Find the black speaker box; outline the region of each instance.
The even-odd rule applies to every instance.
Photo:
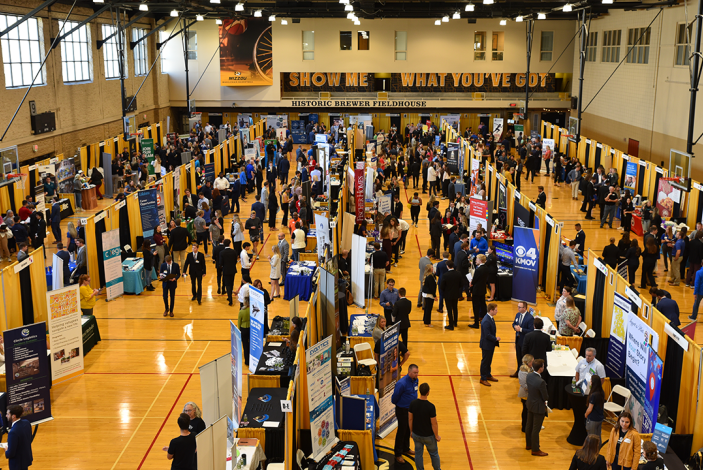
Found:
[[[578,105],[578,97],[573,97],[572,95],[571,100],[571,109],[577,109]]]
[[[46,113],[37,114],[31,117],[31,121],[32,129],[35,134],[40,134],[54,131],[56,130],[55,117],[55,112],[44,112]]]

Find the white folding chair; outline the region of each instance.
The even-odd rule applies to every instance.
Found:
[[[372,374],[375,374],[377,362],[373,357],[373,350],[368,342],[364,342],[359,344],[354,345],[354,351],[357,364],[367,365],[371,370]]]
[[[611,413],[615,416],[615,421],[605,420],[612,423],[611,424],[615,425],[617,418],[621,412],[625,410],[630,399],[631,395],[630,390],[620,385],[615,385],[612,389],[611,393],[606,403],[604,403],[604,410]],[[614,395],[621,397],[624,401],[623,405],[620,405],[612,400]]]
[[[584,337],[593,338],[597,335],[595,333],[592,329],[588,329],[588,332],[587,330]]]
[[[570,350],[572,354],[575,357],[573,358],[578,358],[579,353],[580,352],[575,349],[572,349]]]
[[[581,331],[581,335],[579,336],[584,336],[588,328],[585,322],[581,322],[578,326]]]

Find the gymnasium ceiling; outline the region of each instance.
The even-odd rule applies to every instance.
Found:
[[[610,9],[629,10],[656,8],[678,4],[677,0],[616,1],[612,4],[605,4],[600,0],[585,0],[572,2],[573,12],[562,12],[565,2],[535,1],[497,0],[491,5],[484,5],[482,0],[467,1],[423,0],[387,0],[383,1],[363,0],[348,0],[360,20],[391,18],[439,19],[446,15],[450,17],[458,12],[462,18],[453,21],[468,21],[479,18],[514,18],[518,16],[537,18],[537,13],[545,13],[548,20],[575,20],[581,9],[585,8],[595,17],[605,15]],[[299,18],[346,18],[345,5],[336,0],[273,0],[243,1],[244,11],[236,11],[236,6],[240,1],[224,0],[213,4],[211,0],[167,1],[115,1],[105,0],[105,3],[95,3],[91,0],[76,0],[79,6],[92,8],[96,10],[110,5],[125,9],[130,17],[144,12],[139,10],[140,3],[147,3],[149,10],[146,15],[158,20],[168,18],[172,10],[176,10],[186,18],[194,18],[198,15],[203,15],[206,19],[225,18],[246,18],[253,17],[255,11],[260,10],[264,19],[274,14],[278,18],[294,19]],[[474,7],[474,11],[465,11],[470,2]],[[73,0],[59,0],[59,3],[72,4]]]

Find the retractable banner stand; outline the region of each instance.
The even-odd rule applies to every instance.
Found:
[[[661,383],[662,366],[657,369],[657,365],[661,364],[661,360],[655,361],[650,371],[650,359],[654,359],[649,350],[657,350],[659,341],[658,334],[635,314],[627,313],[626,347],[626,372],[625,376],[626,386],[632,393],[633,400],[628,403],[634,419],[634,425],[639,432],[652,433],[655,426],[658,412],[658,395],[657,403],[653,405],[654,394],[660,387],[653,384],[647,384],[651,381],[656,382],[655,376],[658,375]],[[649,372],[654,374],[650,377]]]
[[[231,339],[231,367],[233,400],[232,401],[232,420],[234,424],[234,428],[238,429],[242,411],[242,381],[243,351],[241,333],[234,322],[230,321]]]
[[[393,430],[397,427],[397,420],[395,414],[395,406],[391,401],[395,386],[399,378],[399,353],[398,349],[399,331],[399,322],[384,330],[381,340],[378,370],[379,398],[379,407],[380,411],[379,422],[379,437],[384,438]]]
[[[364,170],[365,162],[355,162],[356,166],[354,172],[354,189],[356,220],[357,225],[365,220],[365,209],[364,186]]]
[[[104,191],[104,196],[111,197],[113,196],[113,192],[117,188],[113,188],[112,173],[112,155],[108,153],[101,153],[102,161],[102,166],[104,179],[103,183]]]
[[[47,352],[46,337],[46,322],[41,322],[9,330],[3,332],[8,397],[7,406],[18,405],[23,408],[23,418],[35,425],[52,420],[50,396],[51,374],[46,356]],[[61,364],[65,360],[70,362],[70,351],[63,350],[63,357],[61,351],[51,355],[52,362],[57,361]]]
[[[481,224],[484,229],[488,228],[487,221],[487,214],[488,202],[482,200],[478,198],[471,198],[470,203],[470,218],[469,222],[470,226],[470,231],[472,232],[477,229],[478,224]]]
[[[316,460],[330,450],[337,441],[334,430],[334,399],[331,362],[332,358],[332,349],[333,337],[329,336],[306,350],[306,358],[310,430],[312,438],[312,458]]]
[[[628,161],[626,168],[626,173],[625,177],[624,188],[631,190],[631,193],[634,194],[637,182],[637,177],[638,167],[637,163],[632,162]]]
[[[379,214],[386,214],[391,212],[391,195],[387,195],[380,197],[378,200],[378,210]]]
[[[155,175],[154,164],[155,157],[154,154],[154,143],[153,139],[142,139],[140,143],[141,150],[143,155],[146,159],[148,163],[148,175]]]
[[[156,188],[138,191],[138,197],[143,234],[143,238],[150,238],[153,234],[155,229],[160,223],[159,213],[157,205],[158,201],[157,192]]]
[[[498,206],[499,222],[501,226],[505,229],[508,225],[507,214],[507,189],[505,185],[502,181],[499,181],[498,186],[499,191],[498,194]]]
[[[461,174],[459,160],[459,143],[448,142],[447,159],[447,168],[450,174]]]
[[[263,351],[264,343],[264,331],[263,327],[264,321],[264,295],[262,291],[250,285],[249,288],[250,310],[250,349],[249,368],[251,373],[255,372],[261,355]]]
[[[616,292],[614,294],[613,311],[611,321],[610,336],[606,366],[609,376],[615,376],[621,378],[625,376],[626,350],[626,346],[628,322],[628,318],[631,308],[631,301],[627,298]]]
[[[498,143],[503,132],[503,126],[504,122],[503,118],[494,118],[493,121],[493,131],[494,141]]]
[[[517,199],[515,201],[513,213],[514,217],[513,224],[516,227],[528,227],[530,219],[530,213],[528,209],[521,205]]]
[[[524,301],[532,304],[536,304],[536,293],[538,284],[539,264],[539,230],[517,226],[514,227],[514,258],[512,300],[519,301]]]
[[[326,216],[319,214],[314,214],[316,239],[317,239],[317,251],[319,259],[324,259],[325,253],[325,249],[329,248],[332,254],[331,240],[329,234],[329,221]]]
[[[365,259],[367,240],[366,238],[352,233],[352,240],[351,257],[353,258],[351,274],[352,292],[354,303],[357,307],[363,308],[365,304],[366,275],[365,266]]]
[[[115,229],[108,232],[103,232],[102,235],[103,256],[106,286],[107,302],[123,294],[124,290],[120,242],[119,229]],[[146,273],[148,277],[151,273]]]
[[[51,349],[51,371],[52,385],[81,375],[84,371],[82,322],[81,318],[79,285],[72,286],[47,292],[48,321]]]

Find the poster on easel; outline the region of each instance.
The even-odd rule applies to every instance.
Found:
[[[231,357],[232,391],[233,400],[232,401],[232,421],[235,429],[238,429],[241,418],[242,409],[242,383],[243,351],[241,333],[233,321],[230,321]]]
[[[256,371],[260,356],[263,352],[264,342],[264,311],[265,307],[264,300],[264,295],[262,291],[250,285],[249,288],[250,312],[250,348],[249,369],[252,374]]]
[[[119,229],[115,229],[107,232],[102,232],[102,238],[104,269],[105,275],[107,302],[122,295],[124,291],[123,277]],[[144,273],[149,277],[152,273]]]
[[[306,350],[306,366],[308,390],[308,399],[310,419],[310,428],[312,439],[312,458],[316,459],[328,452],[337,442],[334,429],[334,395],[332,377],[332,347],[333,337],[329,336]]]
[[[3,332],[3,337],[5,348],[5,361],[8,399],[7,406],[18,405],[24,409],[22,418],[35,425],[52,420],[50,394],[51,374],[46,356],[47,352],[46,335],[47,331],[45,321],[8,330]],[[62,350],[51,354],[51,360],[61,363],[70,362],[71,351]]]
[[[397,427],[397,420],[395,414],[395,406],[391,401],[396,384],[399,379],[399,322],[385,329],[382,335],[380,349],[378,369],[379,403],[380,414],[379,415],[379,437],[384,438],[393,430]]]
[[[48,325],[50,338],[51,352],[51,377],[53,385],[75,377],[84,373],[83,342],[79,285],[73,285],[64,288],[47,292]]]

